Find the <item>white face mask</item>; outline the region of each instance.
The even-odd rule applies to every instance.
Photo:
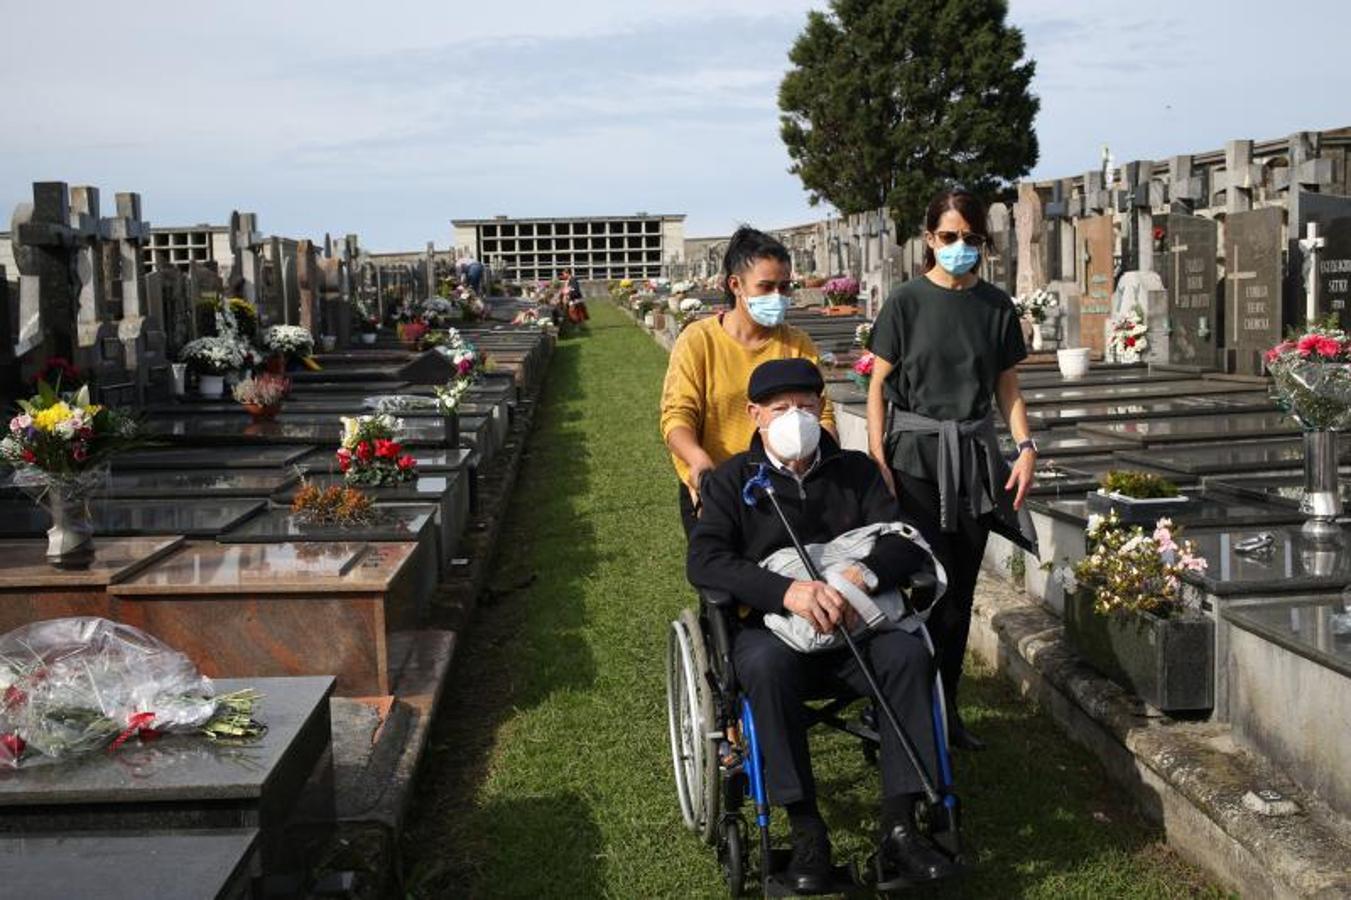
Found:
[[[766,430],[769,447],[775,456],[785,461],[796,461],[805,459],[815,452],[819,444],[821,430],[818,418],[810,412],[797,407],[791,407],[772,421]]]

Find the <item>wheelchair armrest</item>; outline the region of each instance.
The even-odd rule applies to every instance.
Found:
[[[735,694],[737,687],[732,661],[732,648],[733,642],[729,617],[735,614],[736,603],[733,597],[725,591],[703,589],[700,594],[709,631],[710,645],[710,664],[721,691],[727,696]]]

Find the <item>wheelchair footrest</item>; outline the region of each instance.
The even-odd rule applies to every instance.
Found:
[[[776,849],[771,851],[773,872],[768,878],[764,879],[764,892],[767,897],[811,896],[798,893],[780,875],[787,867],[791,858],[791,849]],[[829,888],[817,895],[853,894],[861,889],[861,882],[856,865],[852,864],[833,867]]]

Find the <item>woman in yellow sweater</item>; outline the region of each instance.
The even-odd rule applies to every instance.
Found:
[[[699,480],[706,471],[748,447],[755,430],[747,410],[746,386],[752,369],[769,359],[803,357],[819,362],[817,347],[805,332],[785,322],[791,291],[791,257],[783,244],[769,235],[744,225],[730,239],[723,263],[724,292],[731,310],[693,323],[681,333],[671,353],[662,393],[660,427],[680,481],[679,497],[682,521],[688,535],[697,518]],[[834,434],[833,411],[827,399],[822,411],[822,424]]]

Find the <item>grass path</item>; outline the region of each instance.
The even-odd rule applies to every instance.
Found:
[[[681,826],[669,770],[662,665],[667,623],[693,598],[683,578],[684,541],[677,520],[672,472],[657,434],[656,408],[667,356],[652,340],[609,303],[593,303],[590,333],[559,342],[494,565],[492,586],[462,644],[423,773],[404,851],[408,888],[413,897],[725,897],[714,854]],[[1083,898],[1218,896],[1189,868],[1158,844],[1159,836],[1122,805],[1094,761],[990,674],[975,672],[964,694],[965,718],[993,747],[985,753],[958,759],[968,836],[978,866],[971,878],[927,896]],[[878,778],[849,738],[815,735],[814,753],[838,856],[865,854],[874,825]]]

